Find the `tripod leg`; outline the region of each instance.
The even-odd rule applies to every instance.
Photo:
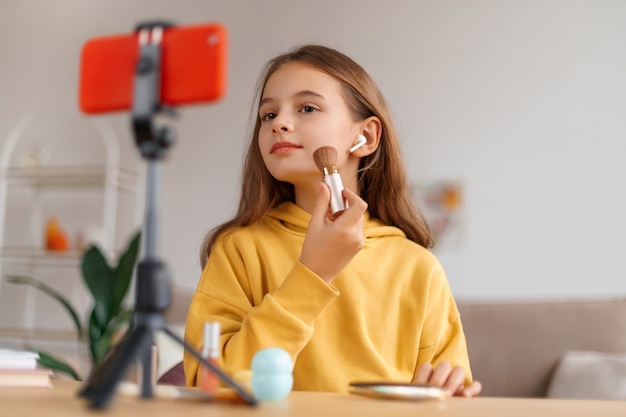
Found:
[[[256,405],[257,401],[255,397],[244,389],[241,385],[234,381],[231,377],[218,367],[208,361],[199,354],[194,348],[165,326],[162,329],[168,336],[184,347],[184,349],[198,359],[202,365],[207,367],[214,373],[218,375],[223,381],[237,392],[245,401],[249,405]]]
[[[154,342],[154,334],[150,334],[149,339],[146,343],[147,343],[149,347],[143,351],[143,357],[138,358],[141,362],[141,398],[151,398],[153,395],[153,386],[155,382],[155,377],[153,372],[156,358],[155,359],[153,350]]]
[[[109,356],[97,367],[92,372],[88,380],[86,385],[79,394],[89,400],[92,407],[98,409],[105,408],[108,404],[117,385],[122,379],[130,366],[139,356],[143,352],[147,351],[150,347],[152,339],[152,329],[145,326],[137,326],[114,348]]]

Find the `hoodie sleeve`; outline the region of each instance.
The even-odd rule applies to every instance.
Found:
[[[315,318],[339,295],[338,291],[300,263],[296,262],[279,287],[262,295],[261,285],[251,285],[243,258],[231,240],[218,240],[212,251],[199,283],[197,290],[192,299],[186,323],[185,337],[188,343],[197,349],[201,349],[204,322],[217,320],[221,325],[221,365],[229,373],[250,369],[252,357],[260,348],[279,347],[287,351],[294,361],[313,335]],[[187,385],[196,385],[199,362],[185,351],[184,364]],[[254,299],[262,301],[255,305]]]
[[[459,366],[465,369],[465,384],[472,383],[472,377],[465,337],[458,309],[443,269],[438,263],[431,273],[430,289],[429,287],[426,314],[415,373],[421,364],[430,363],[434,366],[443,361],[447,361],[454,367]]]

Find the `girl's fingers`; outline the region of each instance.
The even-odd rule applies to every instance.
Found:
[[[360,216],[367,210],[368,206],[366,202],[358,195],[349,189],[343,189],[343,195],[347,202],[348,210],[356,212],[356,215]]]
[[[464,397],[473,397],[479,395],[481,391],[482,387],[481,383],[478,381],[473,381],[471,384],[466,387],[461,391],[460,395]]]
[[[328,188],[324,183],[320,182],[318,185],[318,193],[315,205],[311,214],[310,226],[322,227],[325,224],[329,208],[330,200],[330,192]]]
[[[433,373],[428,384],[431,385],[440,387],[444,387],[444,385],[448,379],[452,370],[450,363],[445,361],[438,364]]]
[[[465,375],[465,370],[461,367],[455,367],[450,373],[448,378],[443,387],[449,396],[460,395],[464,387]]]
[[[431,377],[433,372],[433,366],[429,363],[425,363],[420,366],[414,377],[412,382],[413,384],[424,385],[429,383]]]
[[[358,226],[362,229],[363,216],[368,207],[367,203],[359,196],[350,190],[344,188],[343,193],[347,203],[347,207],[340,215],[335,217],[335,221],[344,226],[351,227]]]
[[[464,387],[465,375],[465,370],[461,367],[452,368],[451,364],[446,361],[439,363],[435,369],[431,364],[427,363],[420,365],[412,381],[413,384],[429,385],[443,388],[448,396],[455,396],[472,397],[477,396],[481,392],[482,386],[480,382],[474,381],[466,387]]]

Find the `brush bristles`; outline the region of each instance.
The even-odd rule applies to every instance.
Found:
[[[318,168],[322,171],[326,168],[328,171],[332,171],[337,161],[337,151],[334,147],[330,146],[324,146],[317,149],[313,154],[314,161]]]

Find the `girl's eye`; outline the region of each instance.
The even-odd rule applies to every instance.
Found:
[[[318,109],[316,106],[312,105],[303,105],[301,109],[301,112],[306,113],[311,113],[317,111]]]
[[[274,119],[276,116],[276,114],[271,112],[267,112],[269,113],[262,114],[260,117],[261,121],[266,121]]]

